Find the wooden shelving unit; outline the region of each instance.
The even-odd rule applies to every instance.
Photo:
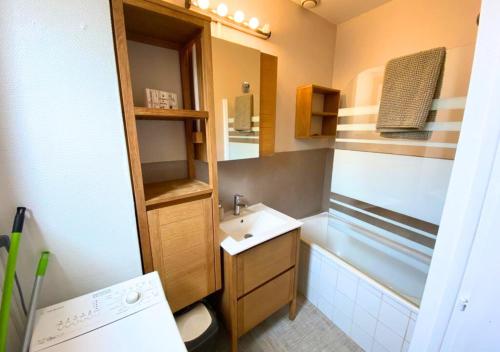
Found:
[[[337,117],[338,115],[338,113],[332,112],[327,112],[321,111],[323,112],[314,111],[310,114],[313,116],[318,116],[333,117]]]
[[[221,288],[220,255],[220,242],[218,236],[218,201],[214,114],[210,18],[160,0],[111,0],[113,30],[129,158],[143,266],[145,272],[158,271],[171,308],[176,311],[209,295]],[[134,105],[128,41],[134,41],[178,52],[183,107],[177,110],[151,109]],[[184,122],[187,178],[144,185],[137,128],[137,120],[166,121],[180,121]],[[207,179],[201,180],[197,178],[195,160],[205,162]]]
[[[156,183],[146,184],[144,186],[144,190],[146,207],[154,206],[191,198],[204,195],[212,194],[213,188],[208,184],[198,180],[185,179],[183,180],[176,180]]]
[[[323,138],[334,137],[336,133],[338,112],[340,99],[340,90],[310,84],[297,88],[296,105],[295,137],[300,139],[315,138]]]
[[[186,109],[177,109],[173,110],[159,109],[140,107],[135,107],[134,109],[135,115],[137,120],[180,120],[182,121],[192,119],[208,119],[209,114],[208,111],[201,111]]]

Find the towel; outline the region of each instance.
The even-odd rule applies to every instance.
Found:
[[[381,101],[376,129],[385,137],[396,138],[427,139],[431,133],[425,131],[418,131],[423,129],[430,113],[433,99],[439,96],[446,51],[445,47],[441,47],[394,59],[389,61],[385,69]],[[389,129],[399,131],[385,131]]]
[[[237,131],[251,131],[251,119],[253,115],[253,94],[248,94],[244,95],[235,97],[235,110],[234,129]]]

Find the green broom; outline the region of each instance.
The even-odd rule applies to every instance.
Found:
[[[24,221],[24,217],[26,209],[25,207],[18,207],[16,213],[11,236],[11,242],[5,273],[0,310],[0,352],[5,352],[6,350],[8,332],[9,324],[10,308],[12,297],[15,275],[17,258],[22,232]]]

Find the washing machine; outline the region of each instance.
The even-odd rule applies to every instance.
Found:
[[[86,352],[91,351],[96,352],[107,351],[134,352],[145,351],[186,352],[186,348],[178,330],[170,308],[167,302],[158,274],[154,272],[137,278],[38,310],[30,346],[30,352]]]

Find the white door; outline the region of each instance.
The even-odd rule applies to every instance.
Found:
[[[500,215],[500,146],[498,146],[496,158],[476,235],[458,296],[455,309],[452,314],[442,345],[441,351],[466,351],[495,352],[500,351]]]

